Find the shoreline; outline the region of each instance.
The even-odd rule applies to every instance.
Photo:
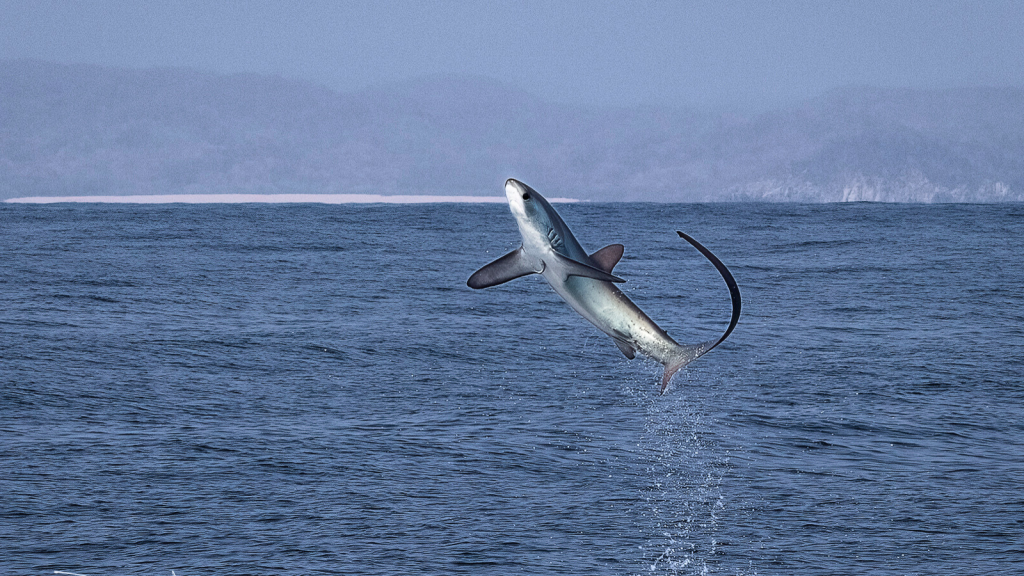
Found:
[[[368,203],[403,204],[434,203],[507,203],[505,196],[431,195],[334,194],[167,194],[165,195],[47,196],[21,197],[5,199],[5,203],[49,204],[54,203],[107,203],[152,204],[186,203],[193,204],[218,203],[222,204],[245,203],[312,203],[335,204]],[[581,201],[573,198],[552,198],[548,201],[555,203],[575,203]]]

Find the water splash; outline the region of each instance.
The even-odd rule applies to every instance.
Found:
[[[642,549],[642,561],[647,574],[711,574],[716,564],[715,557],[720,554],[718,539],[721,513],[726,504],[722,489],[722,479],[728,460],[715,443],[707,415],[702,407],[700,373],[692,372],[678,375],[672,393],[659,398],[650,385],[653,379],[643,374],[625,390],[646,414],[644,430],[637,446],[638,454],[645,480],[638,517],[639,529],[644,533],[646,542]]]

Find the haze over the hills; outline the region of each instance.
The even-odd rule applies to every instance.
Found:
[[[217,73],[253,73],[303,80],[343,92],[433,75],[484,76],[526,88],[544,100],[590,106],[696,106],[706,109],[769,110],[790,105],[847,85],[932,89],[965,86],[1024,86],[1024,4],[1017,0],[928,0],[774,0],[770,2],[590,0],[489,0],[485,2],[460,0],[304,0],[298,3],[281,0],[176,0],[172,2],[126,2],[122,0],[0,0],[0,59],[25,59],[126,68],[179,67]]]
[[[474,76],[435,76],[343,93],[307,82],[260,75],[227,75],[168,68],[139,70],[21,60],[0,61],[0,198],[23,196],[215,193],[387,194],[500,195],[504,178],[519,177],[545,194],[593,200],[706,201],[822,201],[983,202],[1024,200],[1024,88],[900,89],[849,87],[761,114],[716,114],[666,106],[607,107],[553,103],[509,84]]]

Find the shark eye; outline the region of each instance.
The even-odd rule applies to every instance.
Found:
[[[523,193],[522,197],[524,200],[528,200],[530,199],[530,195],[528,192],[524,192],[526,193]]]

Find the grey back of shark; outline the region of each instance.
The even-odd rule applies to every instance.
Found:
[[[680,369],[720,344],[732,332],[740,316],[741,302],[738,286],[725,265],[706,248],[684,233],[677,232],[715,265],[729,287],[733,306],[732,318],[726,332],[718,339],[696,344],[678,344],[614,285],[625,281],[611,274],[623,253],[623,246],[615,243],[588,255],[551,205],[537,192],[525,184],[510,178],[505,185],[506,196],[523,238],[521,247],[478,270],[467,281],[468,286],[475,289],[490,287],[529,274],[541,274],[556,292],[575,310],[611,338],[622,353],[632,360],[637,351],[663,364],[664,370],[660,389],[663,394],[673,375]]]

